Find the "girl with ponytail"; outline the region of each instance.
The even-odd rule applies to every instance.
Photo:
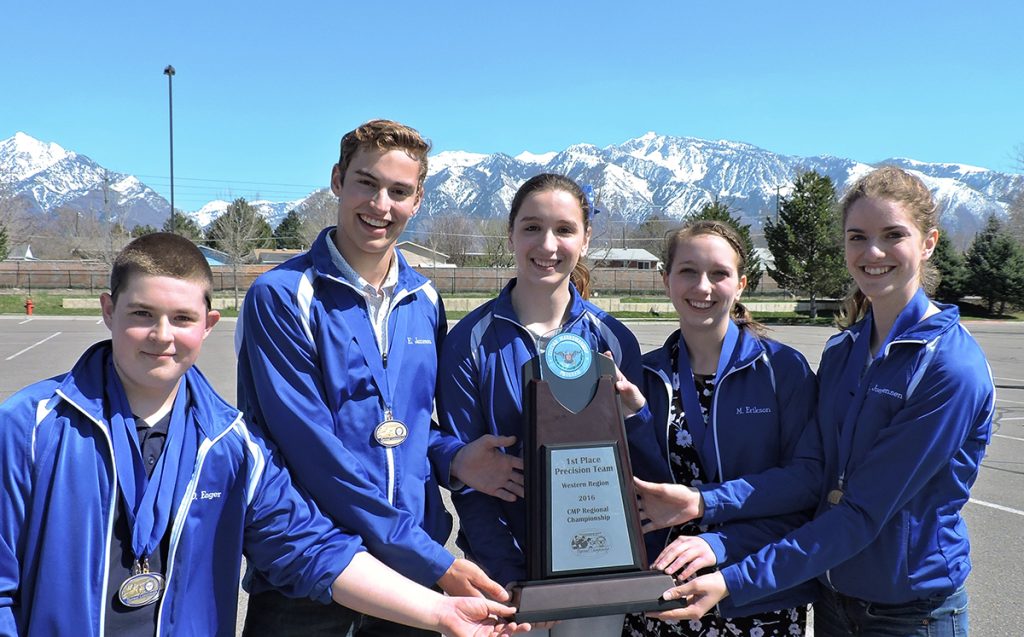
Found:
[[[633,469],[641,487],[662,487],[665,482],[698,498],[701,485],[721,482],[786,464],[793,455],[798,440],[814,413],[816,382],[804,357],[793,349],[765,337],[765,330],[739,301],[746,284],[744,250],[736,230],[720,221],[700,220],[686,225],[667,236],[663,251],[663,282],[678,315],[679,327],[660,348],[645,355],[643,390],[654,425],[628,431]],[[654,557],[653,566],[683,579],[697,569],[727,563],[808,520],[808,511],[801,511],[735,524],[716,524],[710,519],[688,521],[681,508],[670,512],[675,519],[666,527],[645,534],[648,555]],[[804,635],[807,606],[816,593],[813,582],[781,593],[752,605],[723,604],[716,613],[685,622],[670,623],[642,615],[627,615],[624,637]],[[650,519],[655,511],[642,511]]]
[[[842,202],[845,260],[856,287],[844,307],[841,332],[827,341],[818,370],[820,388],[815,429],[802,439],[797,461],[776,472],[705,490],[695,513],[705,521],[743,518],[810,505],[816,507],[813,520],[715,572],[699,576],[667,592],[665,598],[687,598],[688,608],[663,614],[670,619],[698,619],[716,604],[756,604],[798,583],[818,579],[820,596],[814,607],[816,637],[880,635],[967,637],[969,630],[965,582],[971,569],[969,539],[961,509],[968,500],[990,437],[994,408],[994,385],[984,353],[960,322],[957,306],[934,303],[927,295],[931,276],[928,261],[938,241],[936,203],[920,178],[895,166],[885,166],[866,174],[849,189]],[[673,487],[648,490],[642,497],[655,527],[669,520],[658,511],[688,509]]]

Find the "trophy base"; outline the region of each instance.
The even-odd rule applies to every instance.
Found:
[[[671,576],[657,571],[641,571],[631,573],[515,582],[510,586],[511,598],[509,604],[517,608],[513,621],[520,622],[549,621],[630,613],[668,610],[686,606],[685,600],[662,600],[661,595],[676,584]]]

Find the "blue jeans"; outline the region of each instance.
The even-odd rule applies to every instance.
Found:
[[[874,603],[846,596],[823,587],[818,601],[814,603],[814,637],[968,637],[968,599],[964,586],[947,597],[930,598],[896,605]]]
[[[410,627],[369,616],[334,603],[325,605],[309,599],[291,599],[276,591],[270,590],[249,597],[243,637],[321,637],[439,637],[437,633]]]

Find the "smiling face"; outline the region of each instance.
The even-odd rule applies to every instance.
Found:
[[[844,228],[846,265],[856,284],[875,307],[888,309],[897,312],[907,304],[921,285],[922,264],[932,255],[938,239],[938,231],[933,229],[923,233],[902,204],[876,197],[865,196],[854,201],[847,211]]]
[[[115,302],[109,294],[102,294],[101,301],[104,321],[111,332],[114,365],[132,408],[138,416],[147,417],[158,408],[173,400],[179,380],[195,362],[200,352],[201,345],[221,316],[218,311],[207,311],[203,285],[193,281],[164,276],[136,275],[122,287]]]
[[[569,277],[580,258],[586,254],[591,234],[590,229],[584,225],[584,213],[577,199],[571,194],[563,190],[553,189],[534,192],[523,201],[514,219],[509,236],[517,267],[517,286],[535,286],[551,290],[567,284]]]
[[[740,258],[730,243],[723,237],[712,234],[697,234],[680,237],[677,241],[671,263],[662,278],[668,295],[679,317],[680,326],[684,331],[705,330],[712,332],[718,337],[724,336],[733,306],[739,298],[746,284],[746,277],[738,272]]]
[[[337,229],[335,233],[335,241],[339,250],[352,267],[362,276],[373,283],[379,283],[375,278],[382,278],[390,263],[396,241],[418,209],[423,194],[419,184],[420,162],[403,150],[380,150],[359,147],[342,175],[338,164],[333,167],[331,184],[333,193],[339,197]]]

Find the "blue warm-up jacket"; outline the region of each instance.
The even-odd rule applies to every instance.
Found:
[[[105,610],[119,583],[108,580],[114,521],[119,495],[116,471],[133,470],[115,466],[103,382],[111,345],[108,340],[89,349],[69,373],[28,386],[0,406],[0,472],[4,495],[0,500],[0,634],[48,637],[55,635],[102,636]],[[242,553],[288,595],[310,597],[325,603],[331,600],[331,583],[362,547],[358,539],[340,531],[292,486],[288,474],[260,440],[251,434],[239,411],[224,402],[194,367],[184,375],[189,394],[190,421],[200,429],[197,456],[179,466],[192,479],[181,482],[174,494],[164,596],[159,603],[157,635],[235,635],[239,571]]]
[[[703,445],[697,451],[711,483],[727,482],[722,488],[731,492],[727,497],[752,488],[746,474],[757,474],[786,465],[793,459],[800,439],[807,428],[813,429],[817,390],[815,378],[803,356],[794,349],[733,325],[729,328],[738,331],[736,345],[716,387]],[[634,475],[651,482],[674,483],[669,457],[669,432],[673,374],[671,352],[681,335],[677,329],[661,347],[644,355],[644,382],[641,388],[651,410],[653,427],[631,427],[628,435]],[[720,525],[711,524],[710,532],[700,535],[715,550],[718,566],[733,563],[806,522],[817,501],[817,489],[803,484],[801,494],[792,494],[804,500],[806,510]],[[817,585],[811,580],[790,590],[778,592],[752,604],[738,606],[727,597],[718,608],[723,615],[733,617],[798,606],[814,600]],[[653,560],[668,543],[669,528],[645,534],[648,556]]]
[[[451,530],[451,519],[440,498],[437,477],[448,477],[450,461],[462,443],[431,428],[438,352],[447,328],[443,306],[432,284],[409,266],[399,251],[395,251],[399,269],[392,309],[388,317],[386,377],[393,394],[393,417],[408,426],[408,436],[399,446],[385,447],[374,438],[375,427],[385,419],[381,393],[363,350],[380,355],[363,296],[344,279],[332,260],[328,245],[333,227],[321,232],[310,250],[261,275],[249,289],[236,331],[238,354],[238,403],[248,418],[279,448],[295,481],[308,491],[321,509],[362,538],[369,552],[394,569],[425,586],[434,585],[455,560],[443,546]],[[266,588],[258,579],[252,582],[253,593]]]
[[[963,585],[970,570],[968,531],[960,513],[977,474],[990,436],[994,407],[994,386],[982,349],[960,323],[956,306],[940,305],[940,312],[917,322],[895,336],[852,386],[845,381],[852,369],[854,380],[868,361],[852,359],[858,339],[870,338],[872,315],[828,340],[819,369],[818,454],[824,459],[823,482],[815,519],[775,543],[722,571],[731,596],[745,604],[778,588],[787,588],[816,575],[824,585],[850,596],[877,603],[900,604],[935,596],[947,596]],[[839,504],[829,502],[828,493],[839,486],[839,476],[844,477]]]
[[[450,331],[442,351],[438,387],[438,410],[441,426],[467,443],[485,434],[517,437],[516,444],[505,451],[521,457],[523,436],[522,366],[538,354],[533,335],[518,321],[511,302],[511,290],[516,285],[513,278],[498,296],[467,315]],[[459,546],[496,581],[503,584],[524,579],[526,572],[524,546],[527,534],[526,505],[522,499],[510,503],[470,489],[452,494],[460,521]],[[640,381],[640,350],[635,336],[617,320],[586,300],[570,285],[572,298],[565,330],[580,336],[597,352],[609,351],[625,376],[635,383]],[[641,420],[650,413],[645,409],[630,420]]]

